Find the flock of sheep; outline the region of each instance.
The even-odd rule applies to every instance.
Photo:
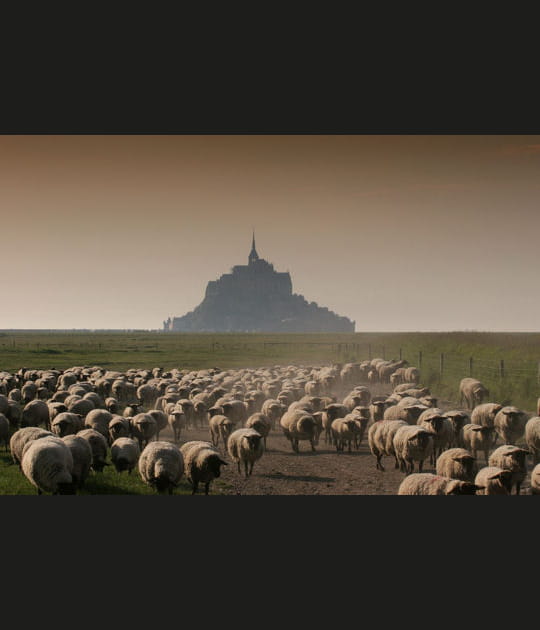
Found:
[[[365,435],[377,469],[384,471],[383,457],[390,456],[405,475],[397,494],[519,494],[527,473],[527,457],[532,457],[534,466],[530,478],[531,493],[540,495],[540,417],[511,406],[486,401],[490,393],[477,379],[465,378],[460,383],[461,407],[443,411],[428,389],[420,384],[420,371],[405,361],[388,361],[378,358],[367,361],[326,366],[277,366],[254,369],[154,370],[109,371],[99,366],[78,366],[65,370],[35,370],[22,368],[14,374],[0,370],[0,441],[38,493],[76,494],[90,474],[99,474],[110,461],[118,474],[138,472],[142,481],[157,492],[172,494],[182,479],[188,479],[194,495],[202,484],[207,495],[213,480],[221,476],[221,467],[235,462],[239,474],[249,478],[257,461],[266,453],[266,440],[272,430],[281,430],[294,452],[300,454],[302,441],[315,453],[320,437],[338,453],[360,448]],[[208,430],[209,441],[183,439],[194,429]],[[381,396],[373,396],[369,388],[375,383],[386,384],[391,391]],[[422,472],[426,459],[435,468],[436,474]],[[160,432],[170,428],[172,440],[160,439]],[[481,453],[485,466],[479,467]]]

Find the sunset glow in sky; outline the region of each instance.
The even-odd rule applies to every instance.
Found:
[[[490,135],[458,135],[436,136],[309,135],[31,136],[0,136],[0,259],[3,271],[3,293],[0,328],[161,328],[164,318],[186,314],[202,301],[207,283],[239,264],[246,264],[254,227],[259,255],[273,263],[277,271],[290,271],[295,292],[356,321],[356,331],[428,331],[443,330],[540,331],[538,279],[540,268],[540,136]]]

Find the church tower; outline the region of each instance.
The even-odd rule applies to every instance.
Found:
[[[248,263],[251,264],[256,261],[259,260],[259,257],[256,250],[255,244],[255,240],[254,231],[253,233],[252,244],[252,248],[248,258]]]

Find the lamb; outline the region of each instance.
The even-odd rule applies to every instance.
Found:
[[[531,477],[530,481],[531,489],[531,494],[536,495],[540,494],[540,464],[537,464],[531,472]]]
[[[131,474],[133,469],[136,467],[140,456],[140,449],[137,441],[128,437],[119,437],[113,441],[110,448],[111,452],[111,460],[117,472],[120,473],[127,470],[128,474]]]
[[[419,426],[415,425],[409,425],[398,428],[393,438],[393,443],[395,455],[400,465],[400,469],[408,474],[414,472],[414,461],[419,461],[419,472],[422,472],[423,462],[431,453],[433,449],[433,434]]]
[[[271,430],[272,426],[270,419],[262,413],[258,412],[253,414],[246,420],[245,427],[248,428],[252,428],[262,435],[265,449],[266,451],[266,439],[269,434]]]
[[[469,450],[476,459],[477,457],[477,451],[480,450],[484,452],[485,461],[487,467],[488,463],[489,451],[493,445],[493,434],[495,430],[495,427],[481,426],[476,424],[470,423],[463,426],[461,433],[461,443],[465,449]]]
[[[13,461],[16,464],[21,465],[22,455],[23,450],[27,442],[45,437],[54,437],[53,433],[47,430],[37,427],[32,426],[22,428],[13,433],[10,439],[10,449]]]
[[[182,430],[187,426],[187,420],[185,415],[182,411],[177,409],[174,409],[168,412],[168,422],[169,426],[173,431],[174,439],[175,443],[179,441]]]
[[[76,488],[82,488],[91,469],[92,463],[92,450],[88,441],[80,436],[69,434],[61,438],[71,451],[73,461],[72,480]]]
[[[525,426],[525,440],[533,459],[533,465],[540,463],[540,416],[534,416],[528,420]]]
[[[27,442],[22,453],[21,468],[23,473],[30,483],[36,487],[39,495],[46,491],[54,494],[75,494],[75,485],[72,478],[73,460],[70,448],[60,439],[54,436],[49,436]]]
[[[436,465],[436,474],[461,480],[473,482],[478,471],[475,458],[468,450],[461,448],[452,448],[445,451],[437,458]]]
[[[89,442],[92,452],[92,469],[96,472],[102,472],[104,467],[110,465],[106,461],[108,444],[106,438],[99,432],[93,429],[84,429],[75,434],[85,439]]]
[[[528,418],[525,412],[513,406],[504,406],[496,415],[494,421],[495,430],[506,445],[514,444],[523,436]]]
[[[10,437],[10,424],[8,418],[2,413],[0,413],[0,443],[4,442],[5,450],[7,453]]]
[[[84,428],[84,421],[81,415],[69,412],[63,412],[54,418],[51,424],[51,432],[62,438],[67,435],[76,433]]]
[[[229,437],[236,427],[235,423],[226,416],[217,414],[219,415],[212,416],[209,420],[209,427],[212,444],[217,447],[221,438],[223,444],[223,448],[226,449]]]
[[[521,485],[525,478],[527,473],[526,456],[528,455],[528,451],[513,445],[502,445],[493,451],[488,460],[489,466],[497,466],[512,472],[512,489],[515,485],[516,490],[516,494],[520,494]]]
[[[241,463],[243,463],[246,477],[252,474],[254,463],[261,458],[264,452],[264,446],[262,441],[262,437],[256,430],[249,428],[243,428],[233,431],[229,437],[227,445],[228,452],[232,459],[237,462],[239,474],[241,471]]]
[[[494,466],[487,466],[479,470],[475,478],[474,483],[478,486],[477,495],[509,495],[511,490],[512,476],[511,471]]]
[[[228,465],[228,463],[222,459],[217,449],[210,445],[195,441],[185,443],[181,448],[184,459],[184,472],[187,479],[192,485],[192,495],[197,493],[199,483],[204,483],[205,487],[205,495],[209,495],[209,488],[213,479],[220,477],[222,465]]]
[[[299,453],[299,440],[309,440],[310,442],[312,451],[316,451],[315,446],[318,442],[319,434],[319,426],[313,415],[301,410],[292,410],[285,413],[280,420],[280,425],[286,438],[291,442],[292,449],[295,453]]]
[[[147,444],[140,455],[138,462],[138,469],[143,482],[151,487],[161,494],[167,492],[171,495],[173,491],[178,485],[184,473],[184,458],[178,446],[170,442],[160,441],[154,441]]]
[[[475,483],[442,476],[438,474],[424,473],[414,473],[406,477],[401,483],[398,489],[397,495],[474,495],[478,489]]]
[[[132,437],[138,440],[141,452],[145,446],[149,444],[151,438],[156,434],[157,428],[157,423],[153,416],[152,416],[147,413],[140,413],[131,419]]]
[[[462,405],[465,400],[468,409],[473,409],[478,405],[482,404],[485,398],[489,397],[489,390],[477,379],[468,377],[461,379],[459,388],[460,396],[460,405]]]
[[[351,452],[352,444],[354,442],[356,434],[356,423],[354,418],[350,414],[343,418],[337,418],[332,422],[331,427],[333,442],[335,444],[337,452],[343,452],[346,443],[348,448],[348,452]]]

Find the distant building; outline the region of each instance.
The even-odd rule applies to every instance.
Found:
[[[339,316],[325,307],[320,307],[314,302],[309,302],[301,295],[292,293],[292,282],[289,272],[277,272],[271,263],[259,257],[255,245],[255,237],[253,234],[252,247],[248,257],[248,264],[233,266],[231,273],[223,274],[218,280],[208,281],[204,299],[195,309],[180,317],[169,318],[164,323],[164,331],[197,332],[354,332],[355,322],[343,316]]]

